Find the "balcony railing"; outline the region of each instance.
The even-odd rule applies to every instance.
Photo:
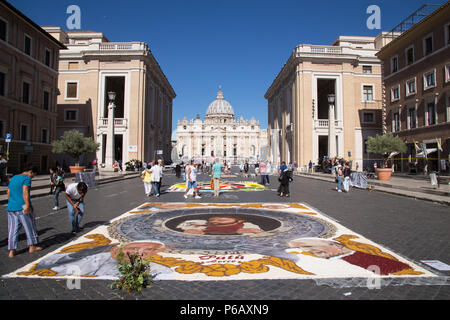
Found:
[[[309,45],[301,45],[297,47],[297,52],[298,54],[305,53],[326,54],[342,54],[342,47],[334,46],[329,46]]]
[[[117,128],[122,128],[127,129],[128,127],[128,119],[124,118],[115,118],[114,121],[114,127]],[[100,118],[99,123],[99,128],[107,128],[108,126],[108,118]]]
[[[314,127],[317,128],[328,128],[329,126],[329,120],[327,119],[318,119],[314,120]],[[338,128],[342,127],[342,122],[339,120],[335,120],[335,127]]]

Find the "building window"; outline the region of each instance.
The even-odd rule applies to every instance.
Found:
[[[372,74],[372,66],[363,66],[363,73],[366,74]]]
[[[1,138],[5,137],[5,133],[6,135],[5,131],[6,125],[5,127],[5,122],[4,120],[0,120],[0,137],[3,137]]]
[[[408,96],[416,94],[416,78],[409,80],[406,83],[406,95]]]
[[[50,107],[50,94],[49,92],[44,90],[43,95],[43,109],[48,111]]]
[[[390,72],[394,73],[398,71],[398,56],[396,56],[391,58],[391,69],[392,71]]]
[[[45,62],[44,60],[45,65],[51,67],[51,51],[49,49],[45,49]]]
[[[393,114],[393,122],[392,126],[393,132],[396,132],[400,131],[400,112],[398,111]]]
[[[31,55],[31,51],[32,41],[31,37],[30,37],[26,35],[24,37],[24,53],[28,55]]]
[[[446,25],[445,28],[446,40],[446,44],[449,45],[450,43],[450,23]]]
[[[7,41],[7,22],[2,19],[0,19],[0,40]]]
[[[373,90],[373,86],[371,85],[364,85],[363,88],[363,102],[373,102],[374,100]]]
[[[424,74],[423,79],[424,77],[424,90],[426,90],[428,89],[436,86],[436,83],[435,70],[428,72]]]
[[[408,110],[408,129],[412,129],[416,128],[417,123],[416,120],[416,110],[415,108],[411,108],[409,109]]]
[[[69,70],[74,70],[78,69],[78,62],[69,62],[68,65]]]
[[[391,90],[391,101],[395,101],[400,99],[400,86],[396,86],[398,87],[393,87]]]
[[[409,65],[413,63],[414,61],[414,47],[412,46],[410,47],[406,50],[406,64]]]
[[[20,140],[23,141],[28,141],[29,139],[28,133],[29,135],[28,125],[24,124],[21,124],[20,127]]]
[[[41,129],[41,143],[48,144],[49,139],[48,138],[48,130],[46,129]]]
[[[77,121],[78,119],[78,110],[65,110],[64,115],[64,121]]]
[[[66,85],[66,99],[77,99],[78,97],[78,82],[67,82]]]
[[[445,68],[445,80],[446,84],[448,82],[450,82],[450,63],[446,65]]]
[[[424,38],[423,42],[424,50],[424,56],[431,54],[433,51],[433,37],[434,36],[430,35],[425,38]]]
[[[432,125],[436,124],[436,112],[435,103],[433,102],[429,102],[428,104],[427,102],[426,119],[427,121],[426,125]]]
[[[446,121],[449,122],[450,122],[450,92],[447,92],[446,107]]]
[[[375,116],[374,112],[372,112],[364,111],[363,114],[363,123],[375,123]]]
[[[22,102],[26,104],[30,104],[30,96],[31,90],[30,92],[31,85],[27,82],[23,81],[22,84]]]
[[[445,27],[445,34],[446,44],[449,45],[450,43],[450,23],[448,23]]]
[[[0,96],[5,96],[6,94],[6,74],[2,72],[0,72]]]

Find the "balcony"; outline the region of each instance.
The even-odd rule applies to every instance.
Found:
[[[315,120],[314,121],[314,129],[328,129],[329,124],[329,120],[327,119],[317,119]],[[335,127],[338,128],[342,128],[343,124],[341,120],[335,120]]]
[[[330,46],[310,45],[301,45],[296,48],[297,55],[298,54],[306,53],[321,54],[342,54],[342,47],[334,46]]]
[[[128,119],[124,118],[115,118],[114,121],[114,125],[115,129],[127,129],[128,127]],[[108,127],[108,118],[101,118],[99,119],[98,128],[101,129],[107,129]]]

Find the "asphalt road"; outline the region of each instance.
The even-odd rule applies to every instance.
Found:
[[[276,192],[278,182],[275,177],[271,177],[271,184],[265,191],[224,193],[218,200],[213,199],[211,193],[204,193],[201,199],[187,201],[206,202],[302,202],[311,206],[355,232],[417,263],[421,260],[439,260],[450,265],[450,214],[447,206],[383,193],[354,189],[348,194],[336,192],[332,183],[297,177],[291,185],[291,198],[280,198]],[[33,279],[0,279],[0,300],[42,299],[49,300],[132,300],[140,299],[165,300],[234,300],[343,300],[450,300],[449,272],[440,272],[446,284],[414,285],[387,284],[378,289],[369,289],[365,287],[338,287],[329,283],[321,283],[311,280],[207,281],[203,282],[159,281],[139,294],[120,292],[109,288],[111,281],[82,280],[81,290],[68,290],[65,280]],[[7,258],[7,217],[4,206],[1,210],[0,223],[0,251],[4,256],[0,261],[0,274],[9,273],[64,245],[74,239],[70,233],[71,229],[66,210],[52,211],[53,203],[51,196],[32,199],[41,243],[45,248],[41,253],[27,254],[25,235],[21,235],[19,247],[22,253],[12,259]],[[86,198],[86,214],[83,222],[86,233],[149,200],[144,194],[144,188],[140,178],[101,185],[91,189]],[[152,197],[150,201],[171,202],[184,202],[183,193],[162,193],[160,198]],[[173,174],[167,174],[163,183],[163,190],[177,181]],[[199,181],[208,179],[200,176]]]

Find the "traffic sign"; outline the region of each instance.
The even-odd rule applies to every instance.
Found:
[[[10,133],[6,133],[5,140],[5,142],[9,143],[10,141],[11,143],[12,138],[12,134]]]

